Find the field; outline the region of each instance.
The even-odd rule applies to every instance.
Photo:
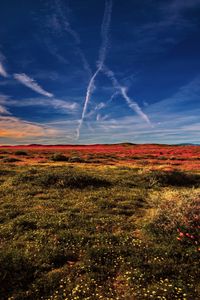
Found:
[[[134,145],[128,143],[116,145],[70,146],[44,146],[34,145],[30,146],[0,147],[0,299],[13,300],[45,299],[72,300],[78,299],[93,300],[126,300],[163,299],[196,300],[200,299],[200,276],[199,272],[200,236],[200,146]]]

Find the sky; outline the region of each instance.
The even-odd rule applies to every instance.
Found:
[[[129,142],[136,143],[162,143],[167,144],[190,143],[200,144],[200,0],[83,0],[1,0],[0,5],[0,145],[31,144],[85,144]]]

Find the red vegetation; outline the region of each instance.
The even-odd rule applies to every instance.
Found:
[[[81,157],[87,163],[109,163],[116,164],[146,166],[156,169],[161,166],[166,169],[173,169],[198,170],[200,169],[200,146],[186,145],[177,146],[169,145],[160,145],[154,144],[136,145],[126,143],[128,144],[96,145],[39,145],[17,146],[0,146],[0,152],[5,151],[12,155],[15,155],[15,151],[22,150],[29,152],[29,157],[20,158],[22,162],[38,161],[42,160],[43,161],[49,158],[49,156],[56,152],[61,153],[69,157],[74,157],[72,156]]]

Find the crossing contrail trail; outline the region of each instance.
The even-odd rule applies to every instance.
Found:
[[[142,110],[139,105],[128,96],[127,92],[126,87],[122,86],[116,78],[114,72],[106,67],[104,64],[103,66],[101,69],[101,70],[111,81],[114,88],[119,91],[119,92],[125,100],[130,108],[136,113],[147,123],[151,125],[151,123],[148,117]]]
[[[81,42],[80,36],[79,35],[72,27],[69,21],[66,17],[64,13],[63,4],[61,0],[55,0],[55,8],[57,16],[59,17],[62,25],[64,29],[73,39],[74,40],[76,49],[75,52],[79,57],[82,63],[84,69],[87,73],[90,78],[92,73],[92,72],[88,62],[83,51],[82,50],[80,46]]]
[[[84,119],[87,109],[88,104],[90,100],[94,87],[95,80],[97,76],[102,69],[106,58],[106,54],[108,46],[108,34],[110,25],[112,10],[112,0],[106,0],[105,4],[105,8],[103,20],[101,28],[102,43],[101,47],[99,51],[99,58],[97,62],[97,69],[91,78],[88,85],[84,104],[80,122],[79,121],[79,125],[77,129],[77,139],[79,138],[80,134],[80,132]]]
[[[151,126],[151,123],[148,117],[142,110],[139,105],[128,96],[127,92],[126,87],[122,86],[117,79],[113,71],[109,69],[105,66],[105,61],[108,47],[109,43],[109,36],[108,36],[111,18],[112,10],[112,0],[106,0],[103,20],[101,28],[102,43],[101,47],[99,51],[99,58],[97,62],[97,68],[95,72],[91,77],[88,85],[84,104],[82,113],[77,130],[77,140],[80,136],[80,132],[86,113],[88,104],[90,100],[93,91],[95,87],[94,83],[97,76],[102,71],[111,81],[113,86],[116,90],[123,97],[130,109],[131,109],[138,115],[147,123]]]

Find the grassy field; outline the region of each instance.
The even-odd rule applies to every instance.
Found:
[[[159,155],[150,148],[134,153],[134,146],[124,145],[124,150],[100,151],[95,151],[76,149],[51,149],[0,148],[0,299],[26,300],[30,299],[103,300],[165,299],[196,300],[200,299],[200,276],[199,272],[200,238],[200,176],[199,159],[200,147],[183,151],[176,147],[159,149]]]

